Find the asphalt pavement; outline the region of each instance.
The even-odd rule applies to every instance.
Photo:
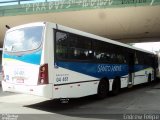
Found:
[[[57,120],[61,119],[62,120],[77,120],[110,119],[115,119],[120,120],[118,119],[127,120],[137,120],[141,119],[148,120],[159,120],[160,118],[160,82],[156,82],[149,86],[145,84],[143,85],[136,86],[130,89],[122,89],[120,93],[116,96],[111,96],[111,95],[106,98],[102,100],[97,99],[93,96],[86,97],[75,99],[70,99],[67,103],[63,104],[58,100],[50,100],[36,96],[21,94],[5,92],[0,91],[0,108],[1,118],[6,116],[6,112],[7,114],[16,115],[14,116],[10,116],[15,118],[18,117],[17,119],[20,120],[46,120],[44,119],[50,120],[52,119]]]

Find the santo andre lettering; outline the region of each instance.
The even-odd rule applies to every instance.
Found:
[[[118,72],[122,71],[122,66],[120,65],[98,65],[98,72]]]

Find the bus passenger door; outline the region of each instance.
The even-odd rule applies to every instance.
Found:
[[[134,75],[134,63],[135,65],[134,60],[135,62],[134,57],[134,53],[129,53],[128,56],[128,87],[131,87],[133,85]]]

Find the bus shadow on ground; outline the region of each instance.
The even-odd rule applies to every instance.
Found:
[[[67,102],[63,101],[66,103],[62,103],[64,102],[58,99],[56,100],[50,100],[34,104],[25,106],[26,107],[28,107],[36,109],[43,110],[49,112],[60,113],[69,110],[74,110],[72,109],[77,108],[86,104],[90,104],[98,101],[99,100],[95,99],[95,96],[87,96],[89,97],[75,98],[69,99],[69,101]]]
[[[96,108],[85,108],[85,105],[88,105],[96,103],[102,102],[102,103],[107,100],[116,99],[117,96],[119,95],[132,94],[132,92],[135,92],[142,89],[160,89],[160,81],[155,81],[149,85],[145,84],[138,85],[133,87],[134,88],[127,89],[129,88],[122,89],[118,95],[114,96],[110,94],[109,95],[106,99],[102,99],[102,100],[97,99],[95,95],[91,96],[84,97],[80,98],[69,99],[68,103],[63,103],[59,101],[61,100],[52,100],[46,101],[39,103],[34,104],[25,106],[23,107],[28,107],[34,109],[36,109],[52,113],[55,113],[72,117],[86,118],[90,118],[107,119],[123,119],[123,115],[121,114],[114,114],[97,113],[98,109],[94,110],[91,110]],[[85,111],[89,111],[87,112],[85,114]],[[89,112],[92,111],[94,112]]]
[[[110,119],[114,118],[119,119],[120,117],[120,115],[116,115],[116,116],[111,114],[107,115],[109,114],[97,114],[96,112],[90,113],[86,112],[89,111],[90,111],[90,107],[89,109],[87,108],[88,109],[87,111],[85,107],[83,110],[83,106],[90,104],[91,104],[102,101],[107,99],[108,98],[101,100],[98,99],[94,96],[88,96],[86,97],[71,99],[67,102],[69,103],[61,103],[60,100],[52,100],[46,101],[39,103],[31,105],[26,106],[24,107],[28,107],[34,109],[42,110],[46,112],[55,113],[60,115],[64,115],[70,117],[83,118],[87,118],[92,119],[90,118],[105,119]],[[94,110],[92,110],[92,111],[96,111]],[[81,111],[84,110],[83,112]],[[82,106],[82,110],[81,108]],[[87,113],[84,113],[85,112]]]

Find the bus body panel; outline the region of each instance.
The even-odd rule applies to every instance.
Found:
[[[55,81],[53,81],[54,77],[53,79],[54,73],[53,71],[54,67],[53,69],[54,63],[54,34],[53,29],[55,28],[55,24],[46,23],[45,38],[43,45],[43,51],[42,58],[43,58],[41,62],[41,64],[48,64],[48,71],[49,83],[54,84],[53,82]]]
[[[55,67],[54,86],[53,98],[70,98],[81,97],[95,94],[97,93],[97,89],[99,81],[100,80],[96,78],[88,75],[82,74],[78,72],[67,69],[60,67],[56,68]]]
[[[52,51],[49,49],[53,48],[53,46],[49,47],[45,47],[53,44],[49,43],[51,42],[47,42],[48,37],[46,33],[50,32],[48,31],[50,30],[46,27],[44,27],[44,32],[42,45],[39,49],[31,51],[25,52],[21,55],[16,55],[16,53],[10,53],[4,52],[3,55],[3,64],[2,62],[4,73],[4,80],[2,83],[3,92],[4,91],[10,91],[14,92],[25,93],[42,96],[45,97],[52,99],[52,92],[53,82],[51,81],[47,81],[51,84],[41,85],[39,85],[39,78],[40,66],[45,64],[49,64],[49,71],[54,71],[50,67],[53,62],[53,59],[50,59],[50,55],[52,54],[53,56],[53,49]],[[30,25],[23,26],[21,27],[17,27],[17,29],[22,29],[26,27],[32,27],[32,25],[32,24]],[[51,75],[50,73],[49,80],[53,80]],[[34,24],[33,25],[34,26],[38,25],[39,27],[39,24]],[[41,27],[41,25],[44,26],[43,24],[40,24]],[[12,30],[16,30],[15,28]]]
[[[38,51],[31,54],[24,54],[26,55],[16,57],[16,56],[6,54],[5,52],[3,55],[3,68],[5,72],[4,73],[4,78],[6,81],[6,82],[14,84],[18,84],[33,85],[37,85],[38,81],[39,70],[41,55],[41,50]]]
[[[43,97],[50,99],[54,99],[52,97],[52,91],[51,93],[52,88],[52,84],[42,85],[37,85],[39,86],[35,85],[28,85],[16,84],[8,83],[4,81],[2,81],[3,91],[7,91],[19,93],[23,93],[27,94],[40,96]]]
[[[152,77],[151,75],[151,81],[155,80],[154,79],[154,77],[153,70],[154,72],[153,68],[149,67],[148,68],[140,70],[140,71],[134,73],[134,85],[145,83],[149,82],[148,81],[148,77],[151,72]]]
[[[97,94],[97,91],[98,85],[101,79],[105,77],[109,79],[109,91],[112,91],[112,86],[114,78],[118,75],[120,76],[121,84],[121,88],[129,87],[128,86],[128,72],[126,72],[128,68],[127,65],[103,64],[84,63],[68,62],[56,62],[55,67],[55,78],[54,87],[55,93],[53,98],[68,98],[81,97],[89,95]],[[153,72],[153,69],[146,66],[141,65],[137,65],[134,73],[135,73],[133,77],[133,85],[135,85],[148,82],[148,74]],[[115,66],[121,66],[121,68],[119,68],[120,71],[116,71],[116,68],[119,69]],[[103,66],[103,68],[100,68],[99,65]],[[104,66],[107,66],[105,70]],[[84,69],[87,68],[89,69]]]

